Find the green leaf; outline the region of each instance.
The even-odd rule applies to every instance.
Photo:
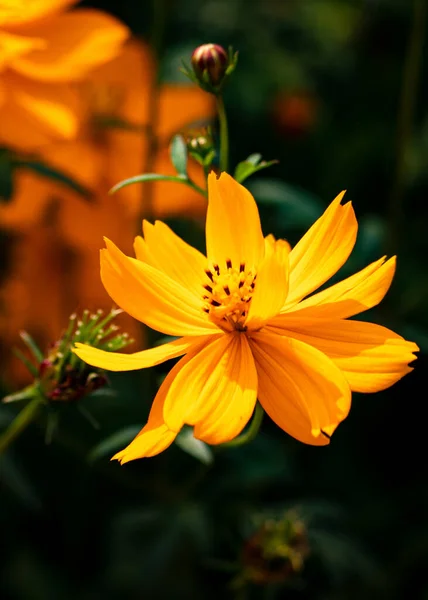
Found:
[[[124,187],[136,183],[140,183],[156,181],[165,181],[188,184],[187,176],[171,176],[154,173],[145,173],[123,180],[114,186],[109,192],[109,194],[113,194]]]
[[[262,156],[262,155],[258,153],[254,153],[250,155],[247,158],[244,162],[246,162],[256,166],[257,165],[261,162]]]
[[[92,192],[64,173],[49,165],[36,160],[28,159],[14,159],[13,161],[13,168],[23,168],[31,170],[44,177],[65,185],[70,188],[88,201],[92,199]]]
[[[206,465],[212,464],[214,457],[212,452],[209,446],[200,440],[196,439],[193,434],[193,430],[189,427],[184,427],[176,438],[175,442],[182,450],[195,458],[199,461]]]
[[[110,456],[128,445],[142,429],[142,425],[131,425],[115,432],[96,445],[91,451],[88,456],[88,461],[92,462],[97,460],[106,456]]]
[[[235,170],[234,177],[240,184],[248,178],[248,177],[257,172],[278,163],[278,160],[266,161],[262,161],[262,156],[256,153],[251,155],[244,161],[238,164]]]
[[[187,178],[187,147],[183,138],[181,135],[175,135],[172,140],[170,147],[170,155],[171,161],[175,168],[178,174]]]
[[[259,179],[252,182],[247,186],[260,205],[268,205],[270,209],[275,207],[279,210],[275,220],[278,220],[278,215],[287,228],[295,228],[304,229],[312,225],[315,221],[322,213],[325,207],[319,199],[305,190],[288,184],[280,180],[274,179]]]

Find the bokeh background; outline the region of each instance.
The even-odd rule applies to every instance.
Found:
[[[99,282],[98,251],[106,234],[128,252],[142,216],[163,218],[190,243],[203,248],[204,203],[185,188],[171,184],[130,188],[110,198],[106,191],[119,180],[146,170],[172,173],[167,148],[172,135],[214,118],[211,96],[194,89],[178,69],[200,43],[214,42],[239,49],[239,65],[225,92],[230,126],[232,165],[255,152],[280,163],[247,181],[260,206],[264,231],[295,242],[343,188],[353,201],[360,227],[356,250],[339,275],[346,276],[386,253],[398,255],[397,276],[385,301],[366,316],[416,342],[422,349],[414,371],[386,392],[354,397],[353,409],[327,448],[307,447],[291,438],[266,419],[256,440],[242,448],[213,451],[183,442],[159,456],[120,466],[108,458],[134,436],[146,419],[155,387],[171,364],[143,372],[110,376],[110,386],[81,401],[100,427],[94,428],[74,404],[51,408],[59,418],[50,445],[44,442],[49,413],[33,423],[0,459],[0,596],[8,600],[185,599],[375,599],[428,598],[426,571],[428,556],[425,399],[428,340],[427,218],[428,167],[427,0],[177,0],[103,0],[81,4],[111,13],[131,28],[134,38],[118,56],[73,85],[84,107],[79,131],[71,141],[46,143],[32,138],[30,125],[23,121],[19,138],[1,134],[0,177],[2,203],[0,207],[1,287],[0,323],[2,396],[23,386],[27,376],[12,352],[22,328],[30,332],[45,351],[60,335],[71,312],[98,308],[109,309],[112,304]],[[135,339],[134,350],[157,340],[124,315],[121,324]],[[158,82],[161,100],[155,130],[143,126]],[[0,428],[5,429],[23,405],[0,405]],[[261,548],[273,548],[273,558],[264,561]]]

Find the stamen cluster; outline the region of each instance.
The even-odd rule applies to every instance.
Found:
[[[203,310],[209,314],[210,319],[225,331],[237,330],[242,331],[246,330],[245,322],[247,317],[253,293],[255,288],[257,275],[250,270],[246,270],[244,262],[237,267],[232,265],[232,261],[228,259],[224,268],[214,263],[211,269],[205,271],[210,282],[203,285],[206,292],[202,297],[206,302]]]

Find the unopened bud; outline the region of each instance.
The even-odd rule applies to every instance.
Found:
[[[201,165],[205,167],[210,167],[216,153],[215,150],[215,145],[210,128],[206,128],[192,129],[188,129],[183,132],[183,137],[186,143],[189,154],[193,158]]]
[[[195,49],[191,57],[191,61],[195,74],[198,79],[202,79],[205,83],[209,83],[213,86],[218,86],[222,81],[229,64],[229,56],[225,49],[219,45],[210,43],[211,44],[205,44]]]
[[[235,69],[238,61],[238,53],[231,48],[227,51],[219,45],[210,43],[202,45],[195,49],[191,58],[191,68],[184,63],[181,71],[190,79],[205,91],[216,95],[220,94],[223,87],[229,77]]]

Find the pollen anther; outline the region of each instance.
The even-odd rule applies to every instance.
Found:
[[[205,271],[212,284],[203,284],[203,288],[209,293],[202,296],[204,303],[204,311],[208,313],[211,320],[217,324],[220,328],[226,331],[246,331],[245,322],[247,318],[251,301],[254,291],[256,274],[250,271],[245,271],[245,263],[240,263],[239,268],[233,266],[232,259],[226,259],[222,269],[215,263],[212,268]]]

